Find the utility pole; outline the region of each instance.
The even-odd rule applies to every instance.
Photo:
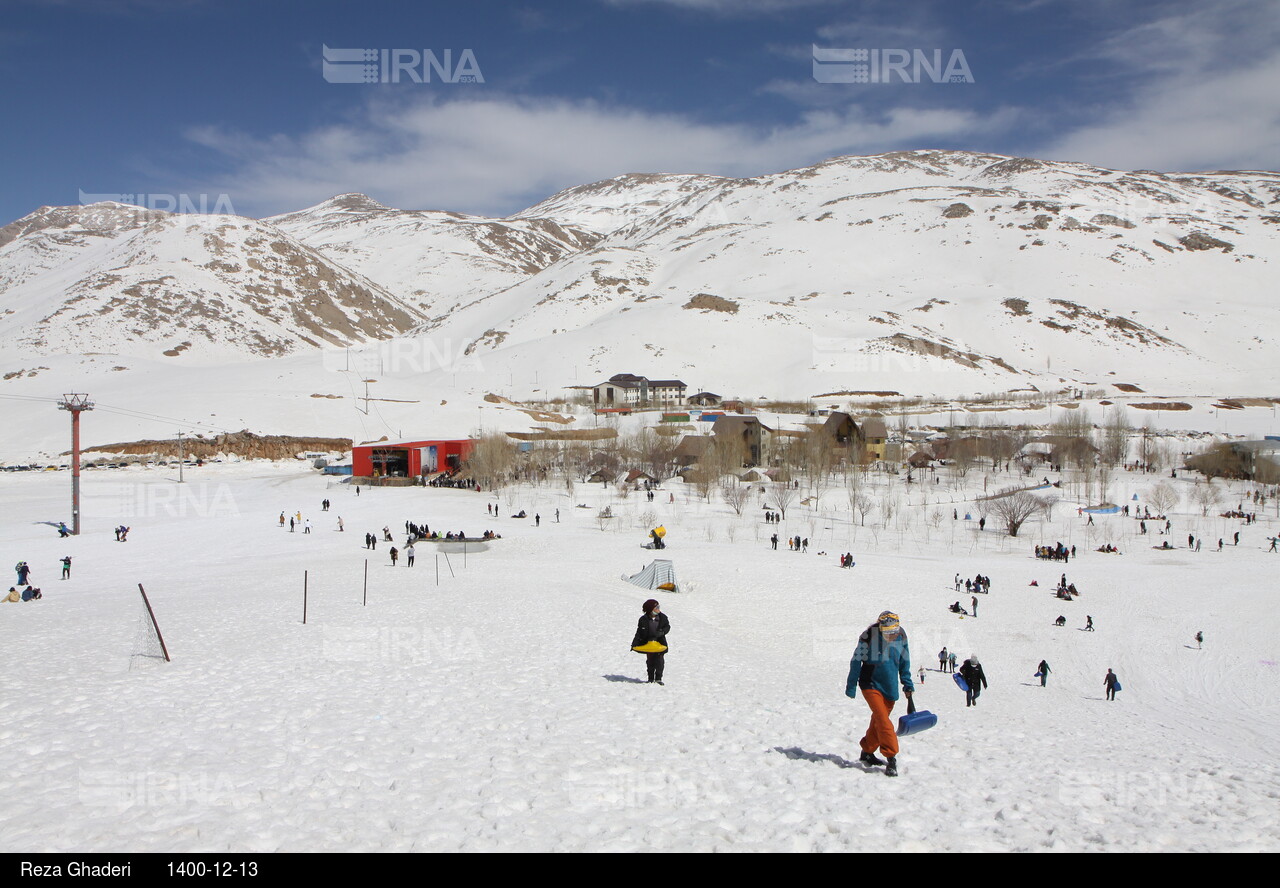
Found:
[[[79,427],[80,413],[95,408],[87,394],[73,394],[64,394],[63,400],[59,404],[59,409],[70,411],[72,416],[72,468],[73,522],[72,533],[79,536],[81,529],[80,500],[80,450]]]
[[[184,453],[182,433],[180,429],[177,434],[179,453],[179,483],[184,483],[184,476],[183,471],[185,458]]]

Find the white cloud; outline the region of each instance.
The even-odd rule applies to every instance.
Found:
[[[1008,127],[1010,114],[980,115],[965,110],[896,108],[873,113],[857,106],[807,111],[791,124],[766,129],[742,124],[703,124],[687,116],[607,106],[595,102],[497,97],[476,99],[370,102],[360,117],[301,135],[260,139],[212,128],[193,130],[189,138],[218,153],[234,172],[222,182],[198,183],[197,190],[229,194],[238,210],[254,215],[298,209],[343,192],[362,191],[391,206],[502,214],[521,209],[560,189],[629,172],[694,172],[747,176],[805,165],[835,155],[934,145]]]
[[[1120,168],[1145,168],[1167,170],[1228,169],[1274,169],[1280,157],[1280,98],[1275,85],[1280,82],[1280,6],[1230,2],[1206,7],[1173,6],[1169,15],[1120,31],[1098,46],[1091,57],[1109,68],[1117,99],[1104,106],[1087,110],[1090,121],[1045,144],[1036,153],[1047,157],[1078,160]]]

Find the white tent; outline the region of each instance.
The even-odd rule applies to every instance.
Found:
[[[678,592],[672,561],[664,559],[656,559],[638,573],[632,576],[622,575],[623,580],[645,589]]]

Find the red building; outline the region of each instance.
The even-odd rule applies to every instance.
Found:
[[[454,440],[424,440],[389,442],[384,441],[352,447],[353,475],[367,477],[376,475],[382,477],[409,477],[457,469],[468,456],[475,443],[475,439],[458,439]]]

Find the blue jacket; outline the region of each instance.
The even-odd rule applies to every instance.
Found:
[[[898,637],[892,642],[885,641],[877,625],[871,625],[859,638],[857,647],[851,660],[845,694],[851,698],[856,698],[858,689],[879,691],[887,701],[897,701],[899,697],[899,684],[906,690],[914,692],[911,674],[909,647],[905,631],[901,631]]]

